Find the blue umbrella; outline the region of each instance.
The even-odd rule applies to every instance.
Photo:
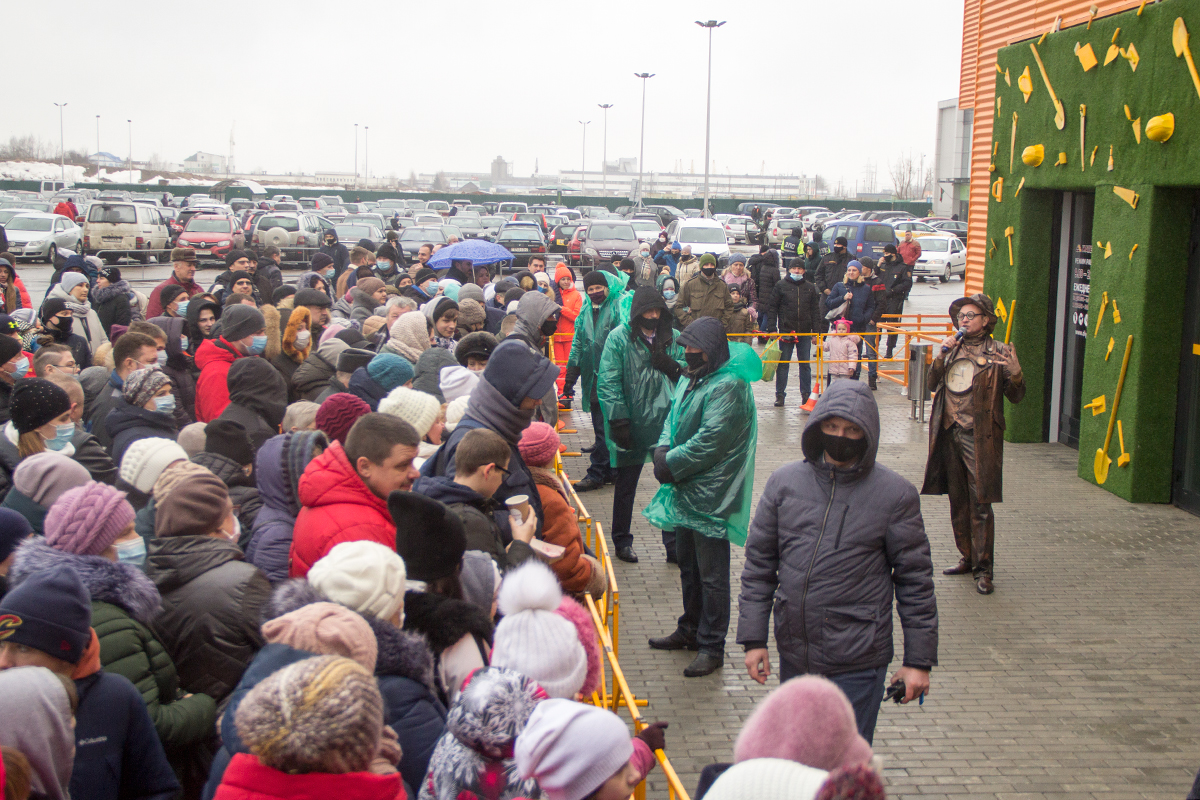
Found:
[[[441,249],[427,263],[428,267],[435,269],[450,267],[452,260],[463,259],[472,261],[474,264],[483,265],[507,261],[511,261],[514,257],[512,253],[504,247],[489,241],[481,239],[468,239]]]

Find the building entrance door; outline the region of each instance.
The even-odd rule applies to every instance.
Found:
[[[1184,317],[1176,424],[1172,499],[1176,505],[1200,516],[1200,194],[1193,209],[1193,222],[1189,258],[1189,275]]]
[[[1066,192],[1062,194],[1058,242],[1056,315],[1053,360],[1049,439],[1078,449],[1082,404],[1083,358],[1087,336],[1092,248],[1091,239],[1095,194]]]

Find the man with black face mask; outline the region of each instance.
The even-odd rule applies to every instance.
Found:
[[[723,327],[727,325],[736,308],[729,291],[729,285],[716,275],[716,257],[706,252],[699,260],[699,273],[682,283],[676,304],[673,311],[681,326],[685,326],[702,317],[713,317],[719,320]]]
[[[619,277],[602,270],[591,270],[584,278],[586,298],[576,319],[575,329],[564,382],[564,396],[573,397],[575,383],[582,377],[583,400],[581,405],[583,411],[590,413],[595,439],[590,455],[590,465],[584,478],[575,484],[576,493],[594,490],[611,481],[610,456],[606,445],[604,422],[597,390],[598,368],[608,335],[620,321],[619,305],[623,283]]]
[[[832,251],[822,258],[818,274],[814,276],[817,287],[825,295],[829,295],[832,288],[844,278],[846,267],[850,260],[847,239],[840,236],[835,238]]]
[[[322,244],[319,251],[333,258],[333,274],[330,279],[330,285],[333,286],[337,279],[346,268],[349,263],[350,257],[348,248],[340,243],[336,231],[332,228],[327,228],[322,235]]]
[[[633,507],[640,474],[660,436],[669,410],[676,382],[683,371],[684,355],[682,348],[675,343],[671,317],[664,299],[652,286],[639,286],[633,295],[629,321],[621,323],[606,340],[599,366],[597,391],[603,412],[611,465],[616,471],[611,533],[617,559],[637,564],[631,529]],[[662,531],[668,563],[677,563],[674,531]]]
[[[903,666],[891,677],[904,682],[903,703],[915,700],[929,689],[929,672],[937,662],[938,626],[930,550],[916,488],[899,474],[876,462],[880,426],[878,408],[869,388],[858,382],[836,381],[822,394],[801,435],[803,459],[775,470],[763,489],[747,539],[740,594],[737,640],[746,650],[745,665],[752,679],[764,684],[771,672],[767,648],[771,612],[776,613],[776,641],[781,659],[780,682],[805,673],[824,675],[841,687],[853,705],[859,733],[870,743],[884,692],[886,670],[893,657],[892,639],[893,595],[904,634]]]

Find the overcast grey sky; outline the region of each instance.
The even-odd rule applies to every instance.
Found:
[[[853,185],[869,159],[878,163],[879,183],[888,186],[887,163],[902,151],[933,157],[936,102],[957,95],[963,3],[949,0],[902,3],[869,0],[742,2],[614,0],[605,3],[339,0],[335,2],[163,2],[58,0],[52,4],[12,3],[5,11],[5,113],[0,116],[0,138],[31,132],[58,144],[58,112],[52,102],[65,102],[66,147],[96,149],[96,114],[100,115],[100,148],[124,156],[130,148],[126,120],[133,118],[133,158],[179,161],[199,149],[224,155],[235,122],[238,169],[352,171],[354,162],[354,123],[360,123],[359,165],[366,154],[361,132],[370,125],[370,169],[373,174],[487,170],[496,154],[511,161],[516,174],[580,167],[582,120],[587,120],[587,165],[599,169],[604,117],[596,103],[609,103],[608,158],[637,156],[642,83],[633,72],[655,72],[647,87],[646,168],[703,171],[707,34],[693,20],[728,20],[714,35],[712,151],[716,172],[818,174]]]

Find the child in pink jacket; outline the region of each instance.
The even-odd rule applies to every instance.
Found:
[[[823,348],[826,365],[826,376],[827,386],[834,379],[853,379],[859,356],[861,336],[849,334],[851,321],[843,317],[835,322],[836,333],[844,335],[826,335]]]

